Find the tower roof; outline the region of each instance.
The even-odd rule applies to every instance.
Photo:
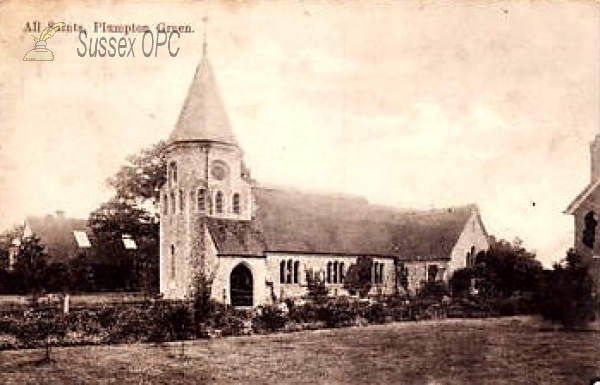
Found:
[[[198,66],[176,126],[169,138],[169,143],[192,141],[214,141],[238,146],[224,106],[218,90],[211,66],[207,57],[205,44],[202,59]]]

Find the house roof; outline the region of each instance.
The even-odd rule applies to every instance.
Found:
[[[186,98],[177,123],[169,138],[168,143],[195,141],[210,141],[236,145],[237,143],[218,89],[209,60],[204,49],[202,60],[199,64]]]
[[[268,252],[292,252],[300,253],[387,256],[405,259],[447,259],[468,221],[478,209],[473,205],[433,210],[417,211],[399,210],[390,207],[371,205],[364,198],[336,195],[314,194],[288,189],[279,189],[255,187],[253,191],[256,208],[252,221],[242,222],[212,218],[208,220],[208,227],[220,255],[262,255]]]
[[[583,191],[578,194],[573,201],[572,201],[564,212],[564,213],[568,214],[573,215],[580,205],[588,199],[588,197],[596,191],[600,185],[600,177],[599,179],[590,183],[585,187]]]
[[[79,251],[87,248],[85,244],[78,244],[87,237],[88,243],[92,236],[91,231],[87,228],[85,219],[68,218],[61,215],[54,216],[50,215],[47,216],[30,216],[25,219],[25,232],[29,231],[40,238],[41,243],[45,246],[45,250],[51,260],[60,261],[65,261],[76,256]]]

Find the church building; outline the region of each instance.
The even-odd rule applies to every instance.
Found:
[[[590,152],[591,168],[590,181],[580,194],[578,194],[564,212],[573,216],[574,220],[574,249],[577,254],[583,258],[587,265],[596,288],[596,296],[600,296],[600,233],[598,228],[598,224],[600,213],[600,135],[598,133],[590,145]],[[597,319],[600,314],[597,313]]]
[[[575,232],[574,243],[574,248],[577,253],[585,257],[600,258],[600,244],[598,228],[598,222],[600,214],[600,134],[598,134],[590,145],[590,154],[591,166],[590,181],[580,194],[575,198],[567,208],[565,214],[573,215]]]
[[[307,294],[307,273],[318,273],[325,281],[331,295],[348,295],[343,284],[348,270],[361,256],[373,259],[371,294],[385,294],[397,293],[399,265],[408,279],[408,290],[413,293],[427,280],[448,280],[452,272],[472,263],[477,252],[488,248],[488,238],[478,208],[474,205],[422,211],[407,210],[371,204],[364,198],[339,194],[318,194],[291,188],[271,187],[254,182],[243,159],[243,151],[236,139],[207,57],[205,44],[202,60],[198,66],[177,123],[169,138],[164,153],[167,163],[167,180],[160,190],[160,290],[165,298],[182,299],[192,294],[195,280],[200,272],[212,279],[212,298],[236,306],[257,306]]]

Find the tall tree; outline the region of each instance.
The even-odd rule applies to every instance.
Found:
[[[372,286],[372,279],[373,259],[369,257],[361,257],[363,256],[357,258],[357,263],[350,265],[346,276],[344,280],[344,288],[348,290],[352,294],[358,293],[360,297],[366,297],[368,294]]]
[[[583,257],[570,250],[564,260],[554,265],[552,270],[545,271],[540,291],[541,303],[541,312],[544,318],[560,323],[568,330],[573,330],[586,325],[594,316],[599,311],[598,302],[593,273],[597,274],[597,267],[594,266],[594,262]]]
[[[307,293],[307,297],[312,301],[316,303],[324,303],[326,300],[329,293],[329,290],[326,285],[324,280],[320,273],[310,269],[306,271]]]
[[[156,208],[159,197],[159,189],[164,183],[166,179],[166,162],[162,154],[167,142],[161,141],[127,157],[126,164],[121,167],[116,174],[108,179],[108,184],[115,189],[117,197],[135,200],[138,205],[143,205],[149,202]]]
[[[18,247],[14,272],[16,280],[19,284],[21,292],[35,296],[40,295],[44,288],[44,277],[47,264],[47,255],[44,246],[41,244],[39,236],[33,235],[34,236],[24,238]]]
[[[519,294],[525,292],[533,293],[537,290],[543,268],[540,262],[536,259],[535,254],[528,251],[522,246],[522,242],[517,239],[513,243],[503,240],[499,240],[492,243],[487,251],[482,252],[477,255],[475,266],[473,268],[473,276],[478,282],[478,288],[483,295],[493,297],[509,297],[514,294]]]
[[[159,190],[166,179],[166,163],[162,153],[167,143],[162,141],[132,155],[128,156],[124,165],[111,177],[107,181],[108,185],[114,189],[115,195],[90,214],[88,222],[93,230],[101,249],[105,252],[105,256],[115,261],[124,261],[124,265],[131,274],[127,281],[127,285],[139,289],[140,282],[150,286],[155,286],[158,280],[159,236]],[[126,250],[122,244],[124,236],[129,236],[136,242],[137,250]],[[147,290],[157,289],[146,287]]]

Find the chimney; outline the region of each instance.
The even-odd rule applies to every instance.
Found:
[[[590,145],[591,175],[591,182],[593,183],[600,178],[600,135],[597,135],[594,140]]]
[[[54,213],[56,214],[56,218],[62,220],[66,219],[65,218],[65,211],[61,210],[58,210]]]

